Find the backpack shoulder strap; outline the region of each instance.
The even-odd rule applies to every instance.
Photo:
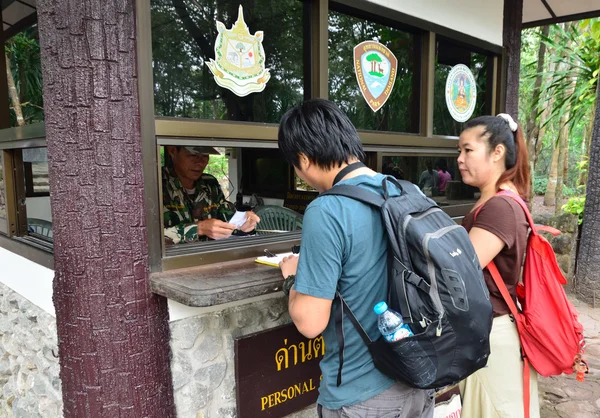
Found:
[[[492,259],[486,267],[489,271],[495,283],[503,297],[508,306],[510,310],[512,315],[516,318],[519,312],[502,278],[496,265]]]
[[[330,195],[334,195],[343,196],[354,199],[373,206],[381,207],[385,201],[384,197],[358,186],[348,185],[337,185],[319,195],[319,196]]]
[[[511,297],[505,284],[494,262],[492,261],[485,267],[489,270],[496,285],[500,291],[512,314],[515,319],[519,333],[521,332],[519,322],[517,318],[519,313],[515,304]],[[524,360],[523,377],[524,397],[523,401],[524,405],[524,418],[530,418],[530,381],[529,383],[530,378],[529,361],[522,351],[523,362]]]
[[[501,190],[497,195],[509,197],[515,201],[520,205],[524,212],[531,230],[534,235],[538,234],[532,217],[528,207],[522,198],[514,192],[506,190]]]
[[[340,386],[342,382],[342,370],[344,362],[344,352],[345,340],[343,326],[343,321],[344,313],[347,313],[348,317],[359,334],[368,347],[372,342],[372,341],[339,292],[337,290],[335,296],[339,301],[339,305],[335,308],[334,319],[336,335],[338,343],[339,357],[339,364],[337,378],[337,386]]]

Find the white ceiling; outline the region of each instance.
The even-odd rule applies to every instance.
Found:
[[[523,26],[538,26],[542,24],[553,23],[552,21],[562,22],[572,20],[578,20],[587,17],[596,17],[600,16],[600,0],[524,0],[523,13]]]

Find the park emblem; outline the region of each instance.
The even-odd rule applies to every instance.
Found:
[[[477,89],[475,79],[471,71],[466,65],[458,64],[452,68],[447,78],[446,83],[445,94],[447,107],[453,119],[459,122],[464,122],[468,120],[474,112],[477,96]]]
[[[368,104],[374,112],[378,111],[385,103],[392,92],[397,72],[397,59],[391,51],[386,46],[374,41],[366,41],[359,44],[354,47],[354,65],[357,81],[362,94]]]
[[[262,31],[257,31],[254,35],[250,34],[249,29],[244,20],[243,9],[240,4],[237,22],[228,30],[222,22],[217,21],[218,35],[215,42],[215,60],[211,59],[206,63],[213,74],[216,82],[219,86],[229,89],[238,96],[242,97],[252,93],[263,91],[270,76],[269,70],[265,68],[265,54],[262,43],[264,35]]]

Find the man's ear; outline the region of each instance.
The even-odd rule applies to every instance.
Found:
[[[174,159],[176,152],[177,151],[175,146],[167,146],[165,147],[168,154],[170,155],[171,159]]]
[[[299,163],[299,167],[301,171],[306,171],[312,164],[312,162],[305,154],[301,153],[298,155]]]

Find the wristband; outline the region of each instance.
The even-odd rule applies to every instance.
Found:
[[[282,290],[286,296],[289,296],[290,291],[295,283],[295,275],[289,275],[284,279],[283,284]]]

